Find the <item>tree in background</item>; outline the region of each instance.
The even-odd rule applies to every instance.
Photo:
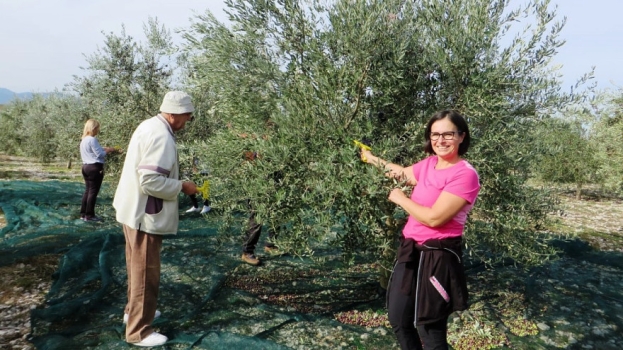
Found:
[[[172,42],[170,32],[154,18],[150,18],[144,26],[146,42],[138,42],[126,34],[124,27],[119,35],[113,33],[105,34],[104,45],[95,53],[86,57],[88,66],[84,68],[86,74],[82,76],[75,76],[73,82],[66,88],[79,96],[84,120],[91,118],[100,120],[107,141],[124,149],[137,125],[144,120],[158,113],[158,109],[165,93],[170,89],[176,64],[175,57],[176,49]],[[109,169],[115,169],[120,165],[113,161],[109,165]]]
[[[537,1],[510,12],[505,1],[475,0],[445,1],[338,1],[326,4],[291,1],[276,2],[228,0],[230,27],[218,22],[210,13],[197,17],[187,32],[187,80],[199,105],[209,106],[209,118],[219,127],[214,136],[194,146],[205,149],[203,161],[209,164],[217,180],[212,191],[230,219],[246,197],[251,199],[261,221],[275,229],[286,228],[279,239],[282,248],[304,254],[313,254],[313,242],[329,239],[349,255],[368,250],[391,259],[395,240],[405,216],[386,201],[388,189],[395,185],[374,170],[365,168],[355,155],[352,139],[368,138],[379,156],[406,165],[422,158],[423,130],[426,120],[437,110],[452,108],[467,116],[475,140],[467,158],[479,170],[483,188],[466,233],[471,253],[484,260],[511,258],[525,264],[541,262],[553,253],[536,234],[552,207],[548,194],[525,186],[533,159],[530,132],[546,116],[579,97],[561,93],[559,77],[549,63],[562,43],[557,37],[565,23],[556,23],[548,1]],[[503,39],[524,16],[534,21],[502,48]],[[257,151],[258,157],[252,162],[243,161],[244,151]]]
[[[146,42],[138,43],[122,29],[121,34],[105,34],[104,46],[87,58],[86,76],[74,76],[74,81],[67,86],[64,93],[58,92],[47,95],[35,94],[32,100],[15,100],[2,109],[0,116],[0,142],[5,152],[35,157],[46,162],[60,156],[69,162],[79,157],[78,147],[84,124],[90,117],[101,122],[103,132],[100,137],[108,144],[124,148],[136,126],[142,121],[156,114],[163,96],[170,88],[176,66],[175,57],[176,49],[173,44],[169,32],[154,19],[150,18],[144,26]],[[119,165],[113,157],[108,163],[108,171],[115,171]]]
[[[75,97],[56,92],[51,94],[34,94],[31,100],[16,100],[7,105],[0,113],[0,128],[2,149],[9,154],[17,154],[35,158],[45,163],[52,161],[58,156],[69,161],[77,156],[83,122],[74,112],[78,102]]]
[[[567,183],[576,185],[576,199],[580,200],[583,186],[589,183],[597,183],[600,165],[596,157],[597,153],[597,148],[595,144],[589,142],[587,129],[578,121],[569,121],[562,119],[551,118],[546,120],[537,127],[535,134],[534,151],[538,156],[534,168],[534,173],[543,180],[558,183]]]
[[[607,190],[617,194],[623,194],[623,160],[623,145],[620,140],[623,136],[623,90],[619,89],[620,90],[612,92],[606,96],[607,103],[604,109],[598,111],[598,118],[591,131],[591,138],[593,142],[595,151],[595,156],[600,167],[598,174],[603,180],[603,184]]]
[[[24,141],[24,137],[17,132],[21,127],[23,120],[21,116],[26,113],[27,107],[27,101],[18,99],[12,101],[8,104],[3,106],[2,110],[0,110],[0,149],[2,149],[4,153],[11,154],[20,154],[21,149],[21,145]]]

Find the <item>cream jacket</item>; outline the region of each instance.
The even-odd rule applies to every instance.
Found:
[[[134,229],[153,234],[168,235],[177,233],[179,218],[179,212],[178,195],[182,188],[182,183],[179,179],[179,170],[177,149],[173,132],[169,124],[160,114],[141,123],[134,132],[127,148],[126,156],[119,183],[114,197],[113,206],[115,208],[117,221]]]

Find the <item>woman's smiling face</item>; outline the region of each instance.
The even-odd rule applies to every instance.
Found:
[[[435,154],[443,159],[450,160],[458,156],[459,146],[463,140],[465,135],[462,131],[458,130],[456,125],[448,118],[444,118],[436,121],[431,125],[430,140],[432,148]]]

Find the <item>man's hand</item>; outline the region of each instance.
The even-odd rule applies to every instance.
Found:
[[[191,181],[184,181],[182,184],[182,192],[187,195],[190,195],[199,193],[199,192],[195,183]]]

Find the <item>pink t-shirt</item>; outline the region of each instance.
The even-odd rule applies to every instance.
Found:
[[[451,167],[439,170],[435,169],[438,160],[437,156],[431,156],[415,164],[413,170],[417,183],[412,192],[411,198],[414,202],[429,208],[435,203],[442,191],[456,195],[464,199],[468,202],[455,217],[442,226],[432,228],[424,225],[410,215],[403,231],[404,237],[413,239],[420,244],[429,239],[442,239],[461,236],[467,219],[467,215],[474,205],[480,189],[479,177],[476,171],[467,161],[463,160]]]

